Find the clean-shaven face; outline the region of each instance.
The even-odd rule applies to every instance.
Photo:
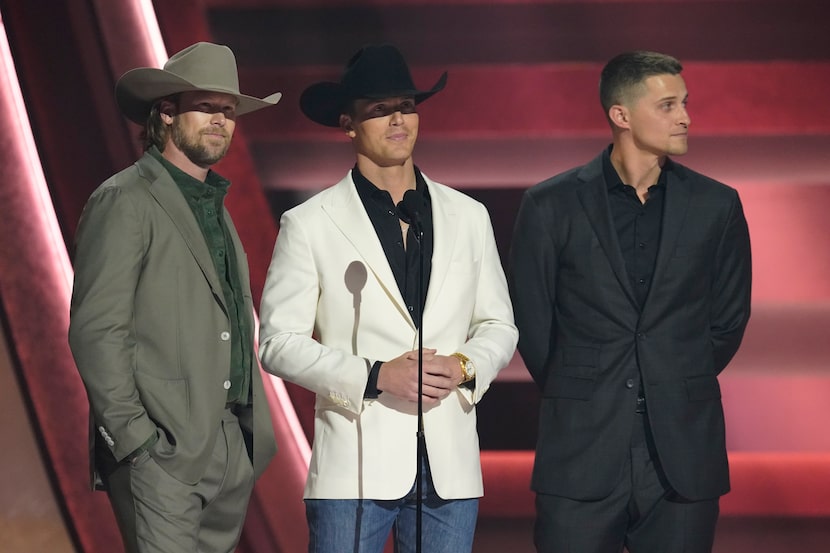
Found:
[[[419,123],[414,97],[394,97],[377,100],[362,99],[355,101],[351,118],[347,125],[347,130],[352,138],[357,154],[366,158],[381,167],[400,165],[411,158],[417,138]]]
[[[629,126],[634,142],[638,149],[660,156],[669,155],[684,155],[688,149],[687,141],[690,118],[686,109],[688,94],[683,78],[679,75],[663,74],[649,77],[643,82],[643,91],[628,106]]]

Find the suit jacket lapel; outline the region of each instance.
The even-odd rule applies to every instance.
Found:
[[[149,192],[168,215],[173,225],[177,228],[190,251],[212,289],[217,300],[227,313],[223,291],[211,256],[201,230],[192,211],[174,181],[159,163],[148,154],[138,162],[150,183]]]
[[[456,207],[442,189],[424,175],[430,193],[433,225],[433,248],[429,286],[424,308],[424,315],[431,312],[430,306],[436,302],[449,270],[458,234],[458,218],[456,214]]]
[[[668,172],[666,182],[665,200],[663,213],[661,235],[651,286],[653,288],[662,278],[668,265],[685,222],[691,195],[690,184],[682,172],[682,168],[675,165]],[[650,301],[647,297],[644,307],[644,312]],[[669,159],[666,164],[672,164]]]
[[[577,190],[577,194],[584,210],[605,253],[616,277],[632,304],[639,307],[630,283],[616,232],[612,224],[605,180],[602,171],[602,156],[599,156],[583,168],[577,177],[585,183]]]
[[[352,245],[366,264],[368,269],[376,279],[396,309],[414,329],[414,323],[398,288],[396,281],[375,230],[356,190],[350,173],[333,188],[328,200],[323,203],[322,207],[324,211]]]

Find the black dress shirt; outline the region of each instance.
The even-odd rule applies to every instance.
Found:
[[[646,203],[641,202],[634,187],[622,182],[611,162],[609,147],[603,158],[603,168],[605,181],[608,188],[609,207],[629,279],[641,309],[644,304],[650,288],[655,267],[658,248],[660,243],[666,186],[666,172],[671,169],[671,162],[667,160],[657,182],[649,188]]]
[[[389,192],[379,189],[360,173],[356,165],[351,172],[359,196],[381,244],[399,289],[414,323],[418,327],[423,309],[431,271],[431,260],[433,248],[433,232],[431,202],[428,189],[420,170],[415,166],[416,189],[424,197],[424,205],[420,214],[422,235],[420,247],[412,225],[407,231],[405,248],[396,207]],[[379,393],[377,389],[377,378],[382,361],[376,361],[371,369],[364,397],[369,398],[376,398]],[[419,294],[419,247],[423,249],[423,292]]]
[[[649,186],[645,203],[641,202],[634,187],[623,183],[610,160],[610,146],[603,155],[603,172],[608,191],[608,198],[611,217],[616,230],[628,276],[641,310],[650,290],[660,241],[666,190],[666,174],[671,168],[671,161],[667,159],[655,185]],[[640,378],[636,408],[636,412],[641,414],[645,412],[645,398],[642,381]]]

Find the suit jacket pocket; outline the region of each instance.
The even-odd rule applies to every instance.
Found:
[[[189,422],[190,402],[187,380],[183,379],[160,379],[137,371],[135,376],[142,402],[150,418],[167,429],[173,426],[185,426]]]
[[[703,375],[692,377],[686,379],[686,385],[688,397],[690,401],[700,401],[704,400],[717,399],[721,398],[721,393],[717,377],[713,375]]]
[[[549,398],[572,399],[585,401],[590,400],[593,394],[595,379],[591,378],[564,375],[560,374],[551,374],[546,384],[544,397]]]

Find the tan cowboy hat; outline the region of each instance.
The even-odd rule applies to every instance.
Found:
[[[301,111],[311,120],[325,126],[338,127],[340,114],[347,108],[349,102],[358,99],[378,99],[402,96],[413,96],[417,105],[445,87],[448,73],[443,73],[433,87],[427,90],[419,90],[414,83],[404,57],[395,46],[387,44],[363,46],[349,61],[339,82],[324,81],[312,84],[303,91],[300,100]]]
[[[198,42],[173,55],[165,64],[163,69],[143,67],[127,71],[116,83],[115,92],[118,105],[124,115],[131,120],[139,124],[144,124],[154,103],[160,99],[173,94],[191,91],[204,91],[224,93],[237,97],[239,101],[236,110],[237,116],[277,104],[283,94],[278,92],[261,99],[242,94],[239,90],[237,67],[234,53],[226,46],[203,42]]]

